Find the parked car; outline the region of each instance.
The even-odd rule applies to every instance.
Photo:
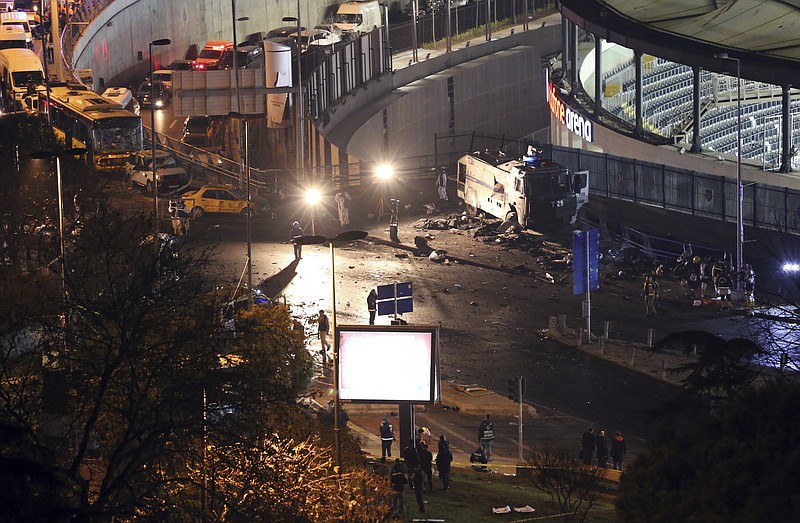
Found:
[[[195,64],[194,60],[175,60],[169,64],[166,68],[173,71],[183,70],[190,71],[195,69],[194,64]]]
[[[198,147],[204,147],[209,145],[209,128],[211,124],[211,119],[207,116],[188,116],[184,122],[183,129],[182,143]]]
[[[260,31],[258,32],[251,33],[246,36],[245,40],[237,45],[237,47],[241,47],[251,45],[257,45],[267,38],[267,33]]]
[[[229,185],[206,185],[195,191],[186,192],[182,197],[187,210],[196,218],[200,217],[207,213],[219,213],[247,215],[247,199],[245,193]],[[268,212],[270,208],[268,201],[262,198],[252,197],[251,213],[255,215]]]
[[[320,50],[326,46],[331,47],[342,40],[341,33],[323,29],[314,28],[302,31],[299,39],[300,51],[304,52]],[[296,32],[289,35],[293,38],[297,39],[297,34]]]
[[[297,26],[285,26],[277,28],[271,30],[267,33],[266,38],[270,40],[274,38],[285,38],[297,32],[298,28]],[[303,31],[307,28],[301,26],[299,31]]]
[[[260,44],[258,45],[238,46],[235,51],[237,55],[237,66],[241,69],[264,69],[265,55],[263,46]],[[233,63],[234,49],[226,50],[219,62],[219,68],[229,70],[233,68]]]
[[[190,178],[184,169],[178,165],[174,156],[167,151],[157,150],[155,154],[158,194],[170,194],[184,188],[189,184]],[[126,166],[127,184],[131,187],[137,186],[143,188],[151,195],[157,186],[153,182],[153,156],[152,151],[141,150],[131,155]]]
[[[172,89],[172,83],[173,71],[169,69],[161,69],[153,72],[152,79],[156,82],[160,82],[168,89]]]
[[[165,107],[171,102],[171,90],[166,87],[162,82],[153,82],[152,89],[150,80],[145,80],[140,85],[137,91],[136,97],[142,107],[150,107],[152,106],[158,109]],[[155,99],[151,100],[151,92]]]

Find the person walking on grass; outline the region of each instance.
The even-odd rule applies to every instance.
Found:
[[[408,483],[407,474],[407,470],[398,457],[395,462],[391,470],[390,481],[392,489],[395,493],[393,504],[393,511],[396,516],[405,520],[406,514],[404,499],[404,493],[405,487]]]
[[[453,456],[449,448],[449,443],[444,435],[441,435],[438,444],[438,451],[436,457],[436,464],[439,475],[442,482],[443,490],[445,491],[449,490],[450,482],[451,464],[453,459]]]

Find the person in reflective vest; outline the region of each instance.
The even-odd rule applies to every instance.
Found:
[[[486,414],[485,418],[481,423],[478,434],[478,438],[487,460],[487,462],[491,460],[492,448],[492,443],[495,437],[493,422],[491,419],[490,414]]]

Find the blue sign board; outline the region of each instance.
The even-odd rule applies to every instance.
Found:
[[[574,233],[573,238],[573,294],[576,295],[586,293],[588,284],[588,291],[595,291],[600,289],[599,268],[600,236],[600,230],[596,228],[585,232],[581,231]]]
[[[377,291],[378,296],[377,301],[377,315],[393,315],[413,312],[412,283],[410,282],[378,286]]]

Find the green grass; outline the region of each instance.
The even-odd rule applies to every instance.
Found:
[[[450,490],[446,492],[441,490],[441,482],[438,477],[434,477],[434,492],[425,494],[427,517],[419,513],[413,491],[406,489],[405,498],[408,517],[405,521],[411,521],[415,518],[443,519],[447,522],[460,523],[480,523],[485,521],[500,522],[537,521],[563,521],[558,515],[561,511],[548,495],[536,489],[526,479],[495,473],[484,473],[461,469],[454,469]],[[616,515],[610,498],[603,498],[596,504],[588,515],[586,521],[592,523],[610,523],[616,521]],[[513,508],[529,505],[537,510],[533,513],[492,514],[492,507],[501,507],[507,505]]]

